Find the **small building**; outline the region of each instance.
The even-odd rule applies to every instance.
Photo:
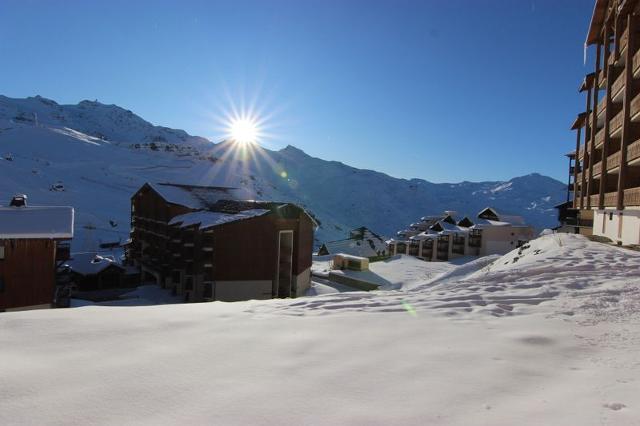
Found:
[[[168,183],[158,184],[145,183],[131,198],[132,219],[131,242],[127,248],[128,256],[147,278],[152,277],[163,287],[172,289],[175,294],[184,296],[184,301],[232,301],[292,297],[303,295],[310,286],[310,273],[315,221],[304,209],[292,203],[240,200],[233,188],[200,186]]]
[[[74,213],[73,207],[27,206],[27,195],[16,195],[11,201],[8,207],[0,207],[0,311],[46,308],[52,307],[54,299],[56,270],[58,265],[67,259],[69,252],[69,242],[73,237]]]
[[[361,227],[350,231],[349,238],[324,243],[318,251],[318,255],[331,255],[339,253],[368,258],[369,259],[388,255],[386,240],[374,232],[365,227]]]
[[[362,257],[339,253],[333,257],[332,265],[332,269],[336,270],[351,269],[349,270],[361,271],[368,270],[369,266],[369,259],[366,257]]]
[[[75,290],[80,291],[90,291],[117,288],[126,287],[128,283],[125,278],[125,268],[117,263],[114,259],[107,256],[102,256],[95,253],[73,253],[71,257],[65,264],[69,269],[72,281],[75,285]]]

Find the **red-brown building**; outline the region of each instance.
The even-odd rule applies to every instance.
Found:
[[[294,204],[257,201],[237,200],[232,188],[169,184],[151,184],[147,183],[132,196],[132,240],[127,253],[128,257],[141,267],[143,274],[154,277],[163,287],[172,288],[176,294],[184,295],[185,301],[230,301],[284,297],[295,297],[303,294],[310,287],[310,271],[315,221],[305,210]]]
[[[13,197],[9,207],[0,207],[0,312],[5,311],[51,307],[54,298],[56,266],[67,258],[69,251],[68,241],[73,237],[74,210],[70,207],[27,206],[25,195]]]

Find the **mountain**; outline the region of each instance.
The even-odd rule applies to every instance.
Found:
[[[83,101],[75,105],[63,105],[39,96],[19,100],[0,95],[0,202],[8,201],[14,193],[27,193],[30,204],[71,205],[76,208],[76,234],[73,250],[94,250],[99,243],[123,240],[128,237],[130,217],[130,196],[146,181],[236,186],[246,198],[297,202],[312,212],[321,224],[315,238],[319,242],[344,237],[350,228],[366,226],[387,237],[425,215],[439,213],[446,209],[472,216],[487,205],[509,213],[522,215],[531,224],[540,229],[556,225],[556,213],[553,206],[564,200],[567,186],[554,179],[537,174],[517,177],[505,182],[465,182],[449,184],[436,184],[420,179],[398,179],[379,172],[354,168],[338,162],[313,158],[292,145],[276,152],[260,148],[244,151],[231,142],[214,143],[204,138],[189,135],[184,131],[153,125],[128,110],[94,101]]]

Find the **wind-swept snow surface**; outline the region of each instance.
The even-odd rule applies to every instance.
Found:
[[[456,267],[420,285],[397,291],[336,293],[300,299],[139,307],[96,307],[0,314],[0,424],[352,424],[536,424],[561,425],[640,424],[640,330],[640,254],[591,242],[575,235],[548,235],[487,265],[479,259]]]

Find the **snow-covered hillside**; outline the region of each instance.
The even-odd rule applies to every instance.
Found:
[[[470,262],[418,283],[411,277],[398,291],[356,292],[283,300],[130,307],[90,307],[0,314],[0,424],[346,424],[639,425],[640,339],[640,253],[591,242],[579,235],[547,235],[490,263]]]
[[[186,132],[152,125],[130,111],[93,101],[83,101],[76,105],[62,105],[41,97],[16,99],[0,96],[0,202],[17,192],[29,194],[31,204],[73,205],[77,211],[75,250],[92,250],[99,243],[126,239],[129,231],[129,196],[146,181],[166,181],[207,185],[226,185],[241,188],[248,198],[298,202],[314,213],[322,224],[315,238],[320,241],[343,238],[349,229],[364,225],[388,237],[424,215],[438,213],[446,209],[472,214],[489,205],[505,211],[522,215],[538,229],[556,224],[554,206],[564,198],[565,185],[555,180],[536,174],[515,178],[507,182],[435,184],[419,179],[397,179],[381,173],[353,168],[338,162],[313,158],[291,145],[277,152],[261,149],[251,153],[241,153],[230,143],[215,144],[203,138],[190,136]]]

